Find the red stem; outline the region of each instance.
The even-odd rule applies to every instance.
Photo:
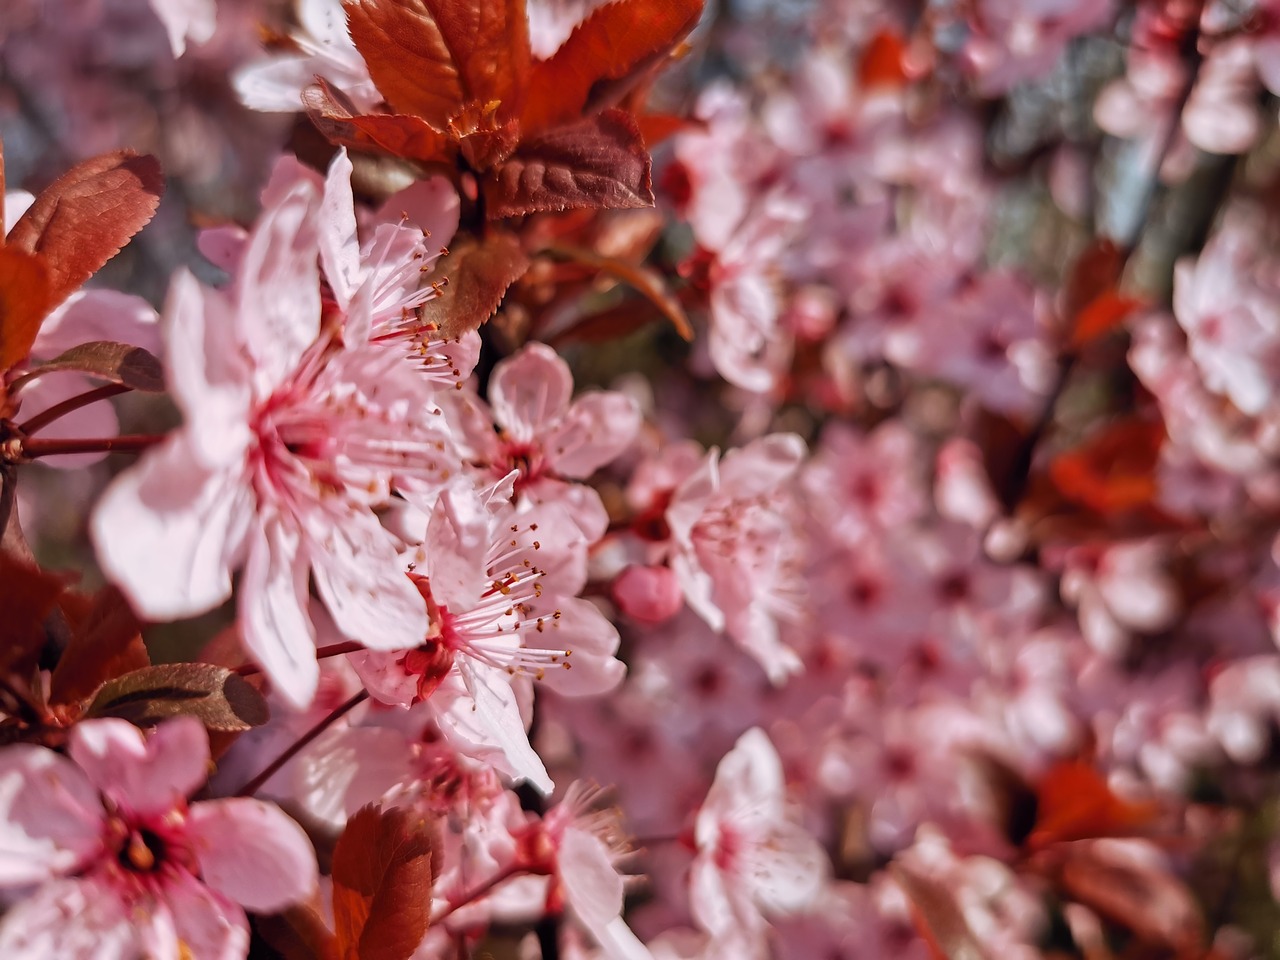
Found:
[[[58,419],[75,410],[101,400],[126,392],[130,392],[131,388],[121,384],[108,384],[69,398],[32,417],[17,428],[25,434],[31,436]]]
[[[358,651],[364,649],[363,645],[357,641],[346,641],[317,648],[316,659],[320,660]],[[234,668],[233,672],[241,676],[253,675],[261,672],[261,668],[256,663],[246,663]]]
[[[456,900],[451,899],[447,908],[438,915],[431,917],[430,923],[433,925],[441,922],[457,910],[472,903],[491,892],[498,885],[515,876],[528,871],[511,864]]]
[[[368,690],[361,690],[330,713],[304,734],[257,775],[239,790],[235,796],[246,797],[251,796],[289,761],[335,722],[369,697]]]
[[[28,461],[47,456],[69,454],[100,452],[139,452],[158,443],[164,439],[164,435],[125,435],[110,438],[41,439],[37,438],[26,438],[21,440],[18,452],[20,461]]]

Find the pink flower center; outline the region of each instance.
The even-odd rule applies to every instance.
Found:
[[[515,489],[519,492],[526,486],[542,478],[547,473],[542,450],[538,444],[527,441],[515,441],[503,437],[501,458],[495,465],[497,475],[504,476],[512,470],[520,471],[515,483]]]
[[[140,817],[117,813],[109,816],[104,834],[105,854],[103,870],[127,902],[146,895],[154,896],[180,872],[195,873],[196,865],[185,834],[185,820],[180,812],[175,811],[163,817]]]

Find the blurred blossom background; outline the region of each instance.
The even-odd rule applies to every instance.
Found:
[[[597,491],[607,519],[587,536],[584,596],[616,627],[627,677],[605,695],[577,698],[539,690],[529,739],[556,784],[601,784],[632,842],[626,920],[652,958],[1229,960],[1280,956],[1280,52],[1277,0],[722,0],[713,3],[642,98],[657,207],[513,218],[531,264],[481,331],[480,382],[542,341],[568,362],[576,389],[603,388],[630,397],[642,417],[630,444],[574,478]],[[319,74],[368,111],[379,102],[333,0],[191,0],[175,45],[177,0],[6,0],[0,18],[0,125],[7,189],[38,192],[76,161],[125,146],[160,158],[168,189],[154,220],[89,286],[137,294],[159,309],[179,266],[214,285],[227,276],[196,247],[201,229],[254,222],[272,166],[287,152],[323,174],[335,150],[290,103]],[[22,524],[40,562],[102,584],[87,521],[101,489],[135,458],[116,454],[69,470],[35,464],[18,490]],[[154,661],[192,659],[237,618],[231,603],[192,619],[146,629]],[[299,784],[325,776],[318,747],[264,789],[309,826],[344,822]],[[533,54],[547,59],[599,2],[527,0]],[[356,201],[371,208],[423,173],[406,162],[355,154]],[[472,956],[558,955],[498,905]],[[306,723],[285,711],[230,752],[220,775],[236,781]],[[425,750],[418,730],[371,710],[333,729],[341,737]],[[160,433],[181,419],[167,398],[127,396],[116,407],[122,433]],[[321,683],[330,707],[361,683],[344,660],[325,660]],[[567,927],[553,950],[572,958],[627,956]],[[709,854],[705,837],[735,822],[739,863]],[[686,342],[656,304],[661,298],[694,332]],[[443,934],[417,955],[452,957]]]

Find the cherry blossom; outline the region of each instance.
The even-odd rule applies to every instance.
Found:
[[[231,593],[230,571],[245,566],[245,583],[239,598],[243,643],[296,705],[309,703],[318,680],[306,603],[306,570],[314,572],[317,589],[344,634],[381,649],[405,648],[427,633],[425,610],[396,556],[396,544],[372,512],[398,476],[429,484],[443,483],[457,467],[439,411],[396,355],[365,346],[338,350],[321,329],[316,190],[298,183],[265,212],[249,238],[232,291],[209,291],[188,274],[177,275],[166,308],[169,375],[187,423],[112,485],[95,514],[93,531],[101,562],[144,614],[162,620],[213,608]]]
[[[585,480],[628,448],[640,425],[639,407],[628,395],[610,391],[591,391],[573,400],[573,379],[567,364],[550,348],[535,341],[494,368],[487,405],[471,394],[461,393],[446,409],[456,426],[464,456],[497,480],[516,470],[515,492],[528,502],[560,504],[570,511],[588,541],[598,541],[608,526],[608,517],[597,493],[588,486],[570,481]]]
[[[11,957],[129,958],[146,954],[170,959],[181,956],[242,957],[247,952],[249,935],[244,910],[272,913],[306,896],[316,884],[316,855],[301,828],[273,806],[254,799],[238,798],[187,803],[206,776],[209,756],[206,736],[198,720],[181,717],[161,724],[149,738],[124,720],[88,720],[71,731],[67,757],[34,745],[8,747],[0,758],[4,800],[0,842],[0,881],[9,888],[40,884],[33,895],[8,911],[0,928],[0,946]]]
[[[766,914],[785,914],[797,911],[815,900],[824,883],[828,863],[820,847],[803,829],[785,817],[785,787],[778,755],[764,732],[755,727],[745,733],[717,767],[716,778],[698,814],[695,830],[698,852],[691,869],[691,906],[700,925],[714,936],[744,934],[750,939],[761,936],[769,923]]]
[[[720,457],[717,450],[708,454],[701,467],[674,492],[666,514],[672,537],[671,566],[679,578],[689,605],[713,628],[726,631],[760,662],[775,683],[801,668],[800,660],[782,641],[781,623],[800,620],[803,584],[800,575],[801,546],[796,528],[788,519],[797,506],[786,488],[797,472],[805,452],[803,442],[795,435],[775,434]]]
[[[469,490],[448,490],[441,495],[429,520],[424,543],[412,553],[413,578],[431,622],[411,648],[352,655],[353,664],[372,693],[384,702],[406,705],[427,701],[434,708],[444,731],[464,753],[490,748],[500,751],[506,771],[549,791],[551,782],[540,759],[529,745],[514,678],[530,677],[569,694],[599,693],[612,688],[621,679],[622,664],[612,657],[618,643],[617,632],[590,602],[574,596],[582,586],[581,536],[572,520],[553,508],[524,513],[503,501],[498,487],[485,502]]]

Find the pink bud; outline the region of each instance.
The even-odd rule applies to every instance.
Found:
[[[642,623],[654,625],[667,621],[679,611],[682,605],[682,592],[675,574],[666,566],[641,566],[633,565],[624,570],[614,581],[612,591],[614,600],[626,615]]]

